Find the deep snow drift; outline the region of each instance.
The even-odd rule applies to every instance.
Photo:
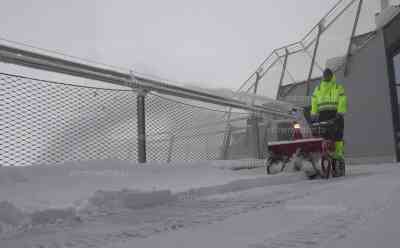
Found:
[[[273,176],[264,175],[264,168],[249,170],[233,171],[232,168],[260,165],[245,161],[200,162],[189,164],[149,164],[141,165],[115,161],[93,161],[89,163],[74,163],[52,166],[0,168],[0,247],[172,247],[364,247],[374,247],[361,240],[370,238],[373,232],[383,240],[384,223],[400,204],[400,181],[400,171],[396,165],[362,166],[351,167],[347,178],[308,181],[303,173],[285,173]],[[397,247],[397,230],[395,221],[390,221],[391,239],[386,241],[386,247]],[[379,222],[382,229],[372,228]]]

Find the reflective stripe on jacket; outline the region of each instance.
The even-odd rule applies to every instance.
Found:
[[[316,87],[312,96],[311,115],[315,115],[324,110],[335,110],[339,113],[343,114],[347,112],[347,98],[345,95],[344,87],[336,82],[335,75],[330,82],[325,81],[321,81],[320,85]]]

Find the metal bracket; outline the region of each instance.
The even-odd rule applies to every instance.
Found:
[[[140,84],[140,80],[136,77],[133,71],[131,70],[129,74],[130,74],[131,80],[132,80],[131,85],[128,86],[132,88],[132,89],[136,89],[137,95],[140,96],[146,96],[149,91],[149,90],[145,88]]]

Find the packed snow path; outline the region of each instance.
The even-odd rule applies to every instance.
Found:
[[[212,190],[195,190],[174,194],[174,199],[161,205],[142,209],[125,209],[115,208],[83,215],[79,218],[53,224],[38,225],[2,235],[0,242],[0,247],[14,248],[27,247],[115,247],[119,248],[138,247],[162,247],[166,248],[177,247],[250,247],[254,248],[275,247],[376,247],[377,243],[372,242],[376,237],[386,243],[378,243],[382,247],[397,247],[400,240],[400,231],[397,211],[400,207],[400,170],[397,165],[380,165],[378,166],[362,166],[352,167],[348,177],[338,179],[307,181],[296,175],[281,175],[265,178],[273,182],[263,187],[240,187],[216,192],[221,194],[211,194]],[[390,233],[390,239],[384,239],[386,233]]]

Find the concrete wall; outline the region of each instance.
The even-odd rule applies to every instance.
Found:
[[[345,134],[346,156],[352,163],[377,162],[393,162],[395,159],[395,143],[393,133],[393,128],[388,76],[387,69],[386,53],[384,43],[383,34],[380,30],[377,35],[367,45],[352,56],[349,62],[349,73],[345,78],[342,70],[336,74],[338,82],[344,84],[349,101],[349,107],[348,112],[345,118]],[[290,94],[290,96],[300,96],[305,94],[305,84],[297,86]],[[311,86],[314,88],[315,84]]]
[[[387,67],[387,61],[383,35],[383,31],[378,31],[377,35],[362,49],[352,56],[349,62],[349,74],[344,78],[342,72],[337,75],[338,81],[344,83],[349,101],[349,108],[348,113],[345,118],[345,129],[346,149],[348,154],[355,159],[370,160],[368,159],[377,158],[383,162],[391,162],[395,160],[395,144],[393,132],[392,112],[390,98],[389,81]]]

